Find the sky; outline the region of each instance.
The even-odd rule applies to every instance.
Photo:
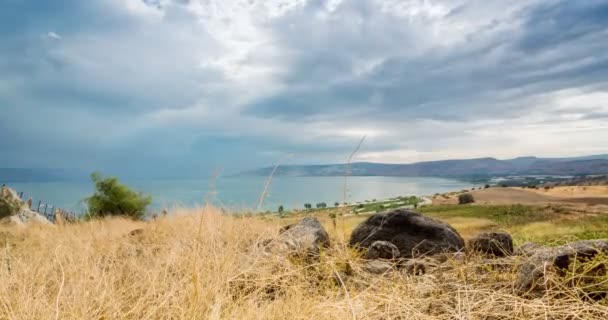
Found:
[[[457,158],[539,156],[572,156],[608,153],[608,0],[525,0],[265,0],[0,0],[0,167],[94,170],[125,175],[204,175],[221,168],[230,173],[278,163],[309,164],[344,162],[364,134],[366,138],[355,160],[398,163]]]

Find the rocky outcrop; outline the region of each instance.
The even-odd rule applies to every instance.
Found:
[[[524,294],[543,289],[544,277],[548,271],[559,271],[567,269],[572,262],[593,258],[600,253],[608,253],[608,240],[583,240],[574,242],[558,247],[544,247],[539,249],[529,257],[527,261],[520,266],[515,285],[516,291],[520,294]]]
[[[482,233],[469,240],[468,247],[470,251],[481,253],[498,257],[509,256],[513,254],[513,240],[510,234],[502,232],[491,232],[487,233]]]
[[[3,186],[0,195],[0,224],[18,225],[22,225],[34,223],[43,224],[50,224],[50,222],[43,216],[35,212],[30,210],[28,205],[23,201],[19,197],[15,191],[7,187]]]
[[[393,244],[387,241],[375,241],[368,249],[366,253],[364,254],[363,259],[395,259],[400,256],[399,249]]]
[[[351,246],[363,249],[368,249],[377,241],[387,241],[396,246],[399,251],[401,258],[411,258],[413,257],[460,251],[464,248],[464,241],[455,229],[449,225],[433,218],[427,217],[415,212],[403,209],[399,209],[390,212],[374,214],[363,222],[353,230],[349,243]]]

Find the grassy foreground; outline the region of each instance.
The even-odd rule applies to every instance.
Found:
[[[444,265],[421,276],[411,276],[401,272],[392,272],[383,276],[371,275],[363,271],[358,256],[344,245],[345,237],[364,217],[352,216],[337,219],[336,229],[326,215],[320,216],[333,241],[332,248],[322,253],[320,262],[310,265],[284,257],[268,255],[259,246],[264,240],[276,236],[278,228],[298,218],[250,217],[223,216],[213,208],[177,210],[173,216],[148,222],[139,222],[114,218],[76,224],[18,229],[0,229],[0,319],[463,319],[608,319],[608,309],[604,302],[590,302],[581,297],[585,289],[575,278],[550,280],[549,293],[536,299],[518,297],[512,287],[519,258],[512,259],[505,265],[494,267],[484,257],[470,256],[466,262],[448,261]],[[450,221],[466,238],[479,230],[506,229],[513,232],[518,241],[544,239],[551,236],[554,224],[575,232],[567,236],[586,235],[588,230],[575,225],[568,227],[568,219],[556,220],[557,211],[528,207],[469,207],[448,206],[424,208],[425,213]],[[541,228],[540,223],[552,224]]]

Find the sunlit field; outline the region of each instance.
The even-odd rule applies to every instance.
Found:
[[[411,275],[399,270],[376,276],[363,270],[359,254],[346,246],[347,235],[365,216],[357,215],[337,216],[334,225],[327,210],[315,212],[331,236],[332,247],[321,252],[320,260],[311,262],[268,253],[263,248],[264,241],[277,236],[279,228],[302,217],[303,213],[289,217],[223,215],[212,207],[195,209],[177,209],[166,217],[146,222],[112,218],[72,224],[0,229],[0,319],[356,319],[607,319],[606,301],[592,301],[585,296],[588,289],[580,276],[572,275],[546,278],[546,294],[536,297],[521,297],[514,292],[513,282],[523,257],[509,257],[495,263],[481,256],[469,255],[464,261],[449,258],[445,263],[430,267],[425,275]],[[593,217],[573,224],[558,217],[557,213],[534,207],[504,207],[443,206],[424,208],[426,213],[452,223],[466,238],[482,230],[505,230],[513,232],[516,242],[527,240],[568,239],[588,235],[601,218]],[[608,258],[601,256],[589,263],[596,265],[608,262]]]

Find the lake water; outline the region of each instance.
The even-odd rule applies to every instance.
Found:
[[[153,196],[153,209],[169,208],[176,205],[191,207],[203,204],[207,198],[217,205],[236,210],[248,210],[255,209],[266,182],[265,177],[226,177],[216,179],[213,184],[207,179],[175,180],[137,180],[124,182],[136,190]],[[419,196],[471,188],[471,183],[461,181],[437,178],[383,177],[349,177],[347,181],[347,202],[352,202],[414,195]],[[332,207],[335,202],[342,202],[344,195],[344,177],[274,177],[263,206],[263,210],[275,210],[280,204],[288,208],[302,208],[305,203],[315,204],[323,201]],[[82,200],[93,193],[93,184],[89,182],[37,182],[35,183],[12,183],[8,186],[24,194],[24,198],[32,197],[36,206],[39,201],[77,212],[82,212],[85,207]]]

